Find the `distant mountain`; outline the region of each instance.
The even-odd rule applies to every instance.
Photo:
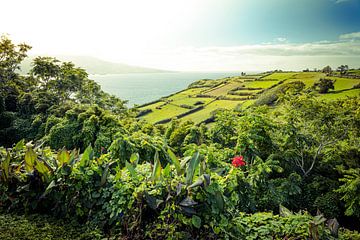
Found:
[[[76,66],[84,69],[90,74],[111,74],[134,73],[153,73],[168,72],[168,71],[156,69],[141,67],[128,65],[124,64],[105,61],[94,57],[82,56],[55,56],[58,60],[63,61],[69,61],[73,62]],[[31,63],[35,56],[30,56],[23,61],[21,65],[21,73],[28,73],[31,67]]]

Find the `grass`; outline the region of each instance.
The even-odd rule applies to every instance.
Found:
[[[269,75],[262,78],[264,80],[268,79],[277,80],[282,81],[280,80],[285,80],[289,79],[298,73],[290,72],[291,73],[287,72],[286,72],[284,73],[274,73]]]
[[[315,82],[316,82],[321,78],[325,76],[325,74],[318,72],[302,72],[296,74],[287,81],[289,81],[293,82],[294,81],[300,81],[304,83],[305,84],[305,88],[309,88],[313,86]]]
[[[191,88],[189,89],[188,89],[172,96],[168,97],[168,99],[173,100],[175,100],[183,98],[190,96],[194,96],[201,93],[203,91],[209,88]]]
[[[27,216],[11,214],[0,213],[0,239],[3,240],[51,240],[62,240],[83,239],[81,240],[90,239],[104,239],[100,231],[82,226],[75,222],[59,220],[47,216],[41,215],[31,215]]]
[[[276,84],[278,82],[274,81],[253,81],[251,82],[246,82],[244,83],[245,87],[254,88],[268,88]]]
[[[157,108],[155,107],[158,107],[164,104],[164,102],[162,101],[158,102],[157,102],[153,104],[139,108],[139,110],[152,109],[153,111]]]
[[[334,100],[349,97],[353,97],[360,96],[360,89],[350,89],[352,90],[342,91],[344,92],[333,93],[321,94],[318,96],[320,100],[321,99],[330,100]]]
[[[356,69],[358,70],[349,70],[348,73],[354,75],[360,76],[360,69]]]
[[[344,90],[346,89],[350,89],[355,85],[360,83],[360,79],[353,79],[345,78],[333,77],[329,77],[329,79],[336,80],[334,84],[334,91]]]
[[[194,104],[200,101],[206,104],[214,99],[210,98],[197,98],[189,97],[185,97],[172,101],[171,103],[178,105],[182,105],[183,104],[191,106],[195,106]],[[200,106],[199,104],[198,106]]]
[[[167,104],[160,109],[156,109],[156,112],[151,113],[146,115],[142,117],[141,118],[146,120],[151,123],[155,123],[161,120],[169,118],[172,118],[180,114],[188,111],[188,109],[182,108],[171,104]]]
[[[226,95],[229,91],[237,87],[239,87],[244,84],[243,83],[237,82],[231,82],[219,88],[217,88],[213,90],[206,93],[208,95],[218,96],[222,96]]]
[[[294,75],[294,76],[290,78],[293,79],[300,79],[298,80],[305,79],[311,79],[315,80],[320,79],[320,78],[325,76],[325,74],[320,72],[300,72],[302,73],[298,73]]]
[[[235,107],[239,104],[243,102],[239,101],[221,100],[216,100],[208,105],[203,109],[199,111],[189,115],[181,119],[185,121],[188,120],[190,120],[194,122],[195,123],[199,123],[205,120],[210,117],[212,112],[218,109],[235,109]]]

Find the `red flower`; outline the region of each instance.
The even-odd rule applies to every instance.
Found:
[[[232,160],[232,165],[237,168],[237,167],[241,166],[245,166],[246,164],[246,163],[243,158],[243,156],[235,156]]]

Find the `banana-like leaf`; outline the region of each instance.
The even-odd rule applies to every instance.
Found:
[[[91,159],[92,160],[93,158],[93,154],[94,154],[93,149],[90,144],[85,150],[83,154],[82,155],[80,162],[80,167],[82,168],[88,165]]]
[[[186,183],[187,185],[191,185],[192,183],[195,171],[198,166],[200,162],[200,156],[199,152],[196,152],[192,157],[188,165],[186,173]]]
[[[100,185],[101,186],[102,186],[106,183],[107,175],[108,177],[109,167],[111,165],[107,164],[106,164],[105,168],[102,174]]]
[[[154,158],[154,164],[152,176],[152,179],[154,182],[160,179],[161,177],[162,168],[161,165],[159,158],[159,156],[158,152],[156,152]]]
[[[2,163],[2,170],[5,182],[6,182],[9,177],[9,173],[10,159],[11,159],[10,156],[9,152],[7,152],[5,160]]]
[[[279,208],[279,212],[280,216],[285,217],[287,217],[293,215],[293,212],[292,212],[288,209],[282,205],[280,203]]]
[[[216,191],[214,196],[216,201],[217,207],[220,211],[220,212],[224,211],[225,205],[224,199],[222,193],[220,191]]]
[[[192,222],[193,226],[194,226],[199,229],[201,226],[201,218],[196,215],[193,215],[192,218]]]
[[[19,151],[23,149],[25,145],[25,142],[23,138],[22,140],[21,140],[17,143],[13,149],[16,151]]]
[[[186,165],[191,159],[193,157],[188,157],[190,156],[183,158],[183,160],[181,160],[180,167],[182,169],[184,169]]]
[[[44,162],[37,159],[36,162],[35,169],[46,179],[43,179],[47,182],[49,178],[49,175],[51,171],[45,163],[44,165]]]
[[[194,188],[195,187],[200,186],[204,183],[204,179],[201,177],[200,177],[196,180],[198,181],[196,181],[189,186],[188,185],[188,189]]]
[[[130,163],[136,166],[138,164],[139,160],[139,158],[140,158],[138,153],[133,153],[130,158]]]
[[[163,176],[168,177],[169,177],[171,172],[170,166],[169,162],[163,170]]]
[[[52,188],[56,186],[56,184],[55,180],[52,180],[45,190],[44,192],[40,197],[40,198],[44,198],[50,191]]]
[[[70,159],[68,164],[72,166],[76,161],[77,159],[78,161],[78,157],[79,153],[78,150],[74,149],[71,153],[70,155]]]
[[[211,179],[209,174],[203,174],[203,175],[205,182],[204,182],[206,187],[210,185],[211,183]]]
[[[178,175],[181,175],[182,171],[182,169],[180,163],[180,162],[174,153],[169,149],[168,148],[167,152],[170,158],[176,169]]]
[[[159,199],[155,198],[157,197],[152,196],[146,192],[145,193],[145,199],[150,208],[154,209],[155,211],[159,206],[160,204],[164,202],[163,200]]]
[[[134,166],[127,161],[125,162],[125,166],[130,173],[133,178],[135,178],[137,176]]]
[[[59,161],[61,167],[62,166],[65,164],[68,164],[70,160],[70,156],[69,152],[64,149],[60,151],[57,156],[57,160]]]
[[[315,225],[319,225],[325,222],[326,220],[327,219],[322,216],[324,215],[319,215],[315,216],[313,221]]]
[[[205,161],[201,161],[203,160],[201,154],[200,156],[200,160],[198,161],[200,161],[199,176],[203,175],[205,173],[206,167],[206,162]]]
[[[37,155],[34,151],[32,147],[28,147],[28,148],[25,154],[25,170],[28,172],[30,172],[34,170],[34,166],[35,162],[37,159]]]
[[[188,196],[180,202],[179,205],[183,207],[192,207],[197,205],[198,203],[192,199]]]

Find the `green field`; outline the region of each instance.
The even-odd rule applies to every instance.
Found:
[[[166,105],[161,108],[162,109],[157,109],[152,113],[146,115],[142,118],[150,122],[155,123],[159,121],[168,118],[172,118],[189,110],[187,109],[170,104],[166,104]]]
[[[183,118],[180,119],[185,120],[190,120],[196,123],[199,123],[211,117],[211,113],[216,110],[219,109],[233,109],[239,104],[241,104],[241,101],[240,101],[218,100],[213,102],[208,105],[202,110],[189,115]]]
[[[330,77],[330,79],[335,80],[334,87],[335,87],[334,91],[338,91],[342,90],[349,89],[353,88],[353,86],[358,84],[360,83],[360,79],[354,79],[344,78],[334,77]]]
[[[341,98],[352,97],[360,96],[360,89],[352,89],[350,90],[344,91],[336,93],[337,92],[332,92],[325,94],[318,95],[320,99],[333,100]]]
[[[151,109],[153,111],[141,117],[141,118],[153,123],[166,119],[176,118],[184,121],[189,120],[198,124],[211,117],[211,113],[218,109],[234,109],[240,104],[242,109],[251,106],[257,98],[261,95],[260,92],[265,91],[269,88],[277,87],[280,84],[285,84],[296,81],[300,81],[304,83],[306,88],[311,88],[320,78],[324,78],[326,74],[319,72],[276,72],[271,74],[252,75],[231,77],[213,80],[200,80],[192,84],[189,88],[185,90],[161,99],[161,101],[150,105],[138,108],[141,110]],[[325,77],[335,80],[334,86],[335,90],[331,90],[326,94],[318,94],[319,98],[329,100],[351,96],[356,96],[360,93],[360,89],[352,89],[353,86],[360,83],[360,79],[356,79],[336,77]],[[183,117],[179,115],[201,106],[204,108]]]
[[[293,76],[297,74],[298,73],[292,72],[286,72],[282,73],[274,73],[269,75],[262,78],[264,80],[269,79],[273,80],[277,80],[281,81],[282,80],[286,80],[293,77]]]
[[[237,87],[239,87],[243,84],[242,83],[235,81],[225,84],[219,88],[217,88],[211,91],[205,93],[207,94],[215,96],[222,96],[226,95],[229,91]]]

